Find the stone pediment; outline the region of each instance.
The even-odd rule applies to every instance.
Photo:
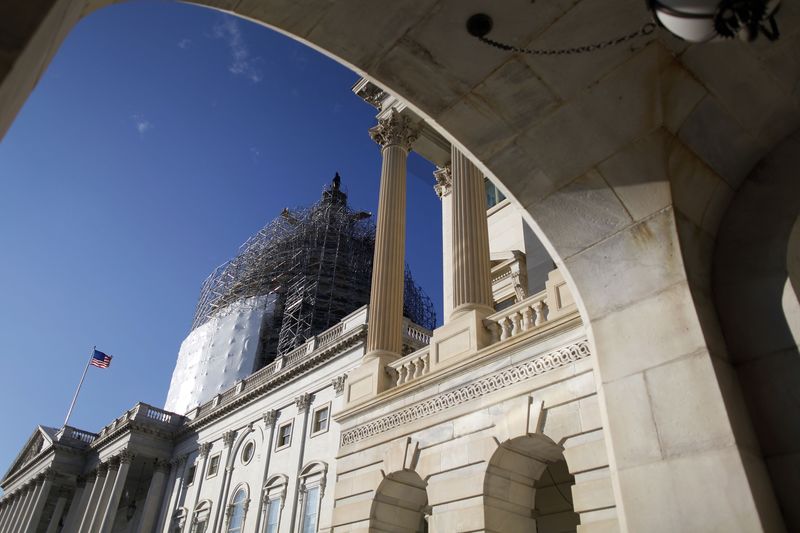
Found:
[[[3,477],[3,482],[35,458],[44,450],[52,446],[57,430],[53,428],[38,426],[15,459],[9,469]]]

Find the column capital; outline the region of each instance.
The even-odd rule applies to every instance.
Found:
[[[237,434],[235,430],[231,430],[224,433],[222,437],[223,439],[223,443],[226,448],[231,448],[234,443]]]
[[[295,398],[295,403],[299,412],[303,412],[307,411],[311,403],[312,398],[311,394],[307,393],[303,393]]]
[[[343,394],[345,387],[345,383],[347,379],[347,374],[343,374],[338,376],[332,380],[331,384],[334,389],[336,397]]]
[[[170,464],[174,467],[180,467],[184,465],[187,459],[187,456],[188,455],[184,454],[174,458],[170,461]]]
[[[452,189],[452,167],[450,162],[441,167],[437,167],[437,169],[432,173],[436,181],[434,188],[437,195],[440,199],[449,194]]]
[[[87,477],[78,475],[75,482],[77,488],[81,488],[85,486],[87,479]]]
[[[378,120],[378,124],[370,129],[369,133],[372,139],[383,148],[390,146],[399,146],[408,152],[414,142],[417,138],[419,129],[417,125],[413,124],[409,118],[400,114],[397,110],[392,110],[389,116]]]
[[[154,464],[154,470],[157,472],[167,473],[170,469],[170,462],[160,459],[155,459]]]
[[[273,426],[277,418],[277,410],[271,409],[263,413],[263,420],[266,427],[270,427]]]
[[[108,464],[108,471],[118,471],[120,464],[120,457],[118,456],[112,456],[108,461],[107,466]]]
[[[117,457],[119,464],[130,464],[134,458],[134,454],[129,451],[130,450],[125,449],[118,454]]]
[[[109,469],[109,463],[107,462],[102,462],[97,466],[96,471],[96,477],[100,478],[104,478],[106,475]]]
[[[206,457],[210,452],[212,445],[211,443],[207,442],[205,443],[201,443],[199,447],[199,455],[202,457]]]

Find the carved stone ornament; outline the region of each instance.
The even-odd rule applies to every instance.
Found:
[[[231,430],[226,432],[222,435],[223,441],[225,447],[231,447],[233,444],[235,440],[236,436],[236,431]]]
[[[212,447],[211,443],[201,443],[199,447],[199,455],[202,457],[206,457],[209,453]]]
[[[187,459],[187,455],[181,455],[171,460],[170,463],[173,467],[182,467],[185,463]]]
[[[444,167],[437,167],[437,170],[432,173],[436,181],[434,189],[439,198],[441,198],[449,194],[452,188],[452,173],[451,164],[447,163]]]
[[[344,393],[346,380],[347,378],[347,374],[343,374],[335,378],[331,382],[335,392],[336,396],[338,396]]]
[[[359,96],[366,102],[377,109],[381,109],[381,105],[387,94],[379,87],[372,83],[368,83],[356,94]]]
[[[170,462],[165,460],[157,459],[154,462],[154,468],[156,472],[167,473],[170,469]]]
[[[105,463],[100,463],[97,467],[96,475],[101,478],[106,476],[107,473],[109,468],[109,465],[106,461]]]
[[[263,416],[263,420],[266,427],[270,427],[273,426],[277,418],[277,411],[271,409],[264,412]]]
[[[305,393],[295,398],[296,406],[299,412],[306,412],[311,403],[312,397],[309,393]]]
[[[403,147],[406,151],[410,151],[412,145],[417,138],[418,132],[418,127],[412,124],[410,120],[393,109],[390,116],[386,118],[380,119],[378,124],[369,130],[370,135],[373,140],[383,148],[393,145]]]
[[[119,464],[130,464],[134,458],[134,454],[127,450],[124,450],[118,454],[118,458]]]

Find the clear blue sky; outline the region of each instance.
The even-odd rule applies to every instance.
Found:
[[[376,111],[349,91],[358,77],[348,69],[273,31],[202,8],[171,3],[129,2],[94,13],[74,28],[0,145],[0,277],[4,304],[0,308],[0,373],[3,407],[0,411],[0,470],[4,473],[37,424],[60,426],[92,344],[115,357],[109,370],[91,368],[70,424],[95,432],[139,401],[162,406],[179,346],[188,331],[201,282],[212,269],[236,253],[238,245],[286,207],[316,202],[323,186],[339,171],[354,208],[377,211],[380,151],[367,135]],[[409,162],[407,261],[418,281],[434,301],[441,322],[441,209],[433,190],[432,165],[413,154]]]

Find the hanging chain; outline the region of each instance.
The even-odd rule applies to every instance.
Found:
[[[571,55],[587,53],[605,49],[605,48],[622,44],[642,36],[646,36],[652,34],[656,28],[655,22],[647,22],[639,29],[629,34],[615,38],[586,45],[568,48],[542,49],[537,49],[521,48],[499,42],[484,36],[475,36],[480,40],[489,45],[503,50],[534,55],[541,55],[545,56],[558,55]]]

